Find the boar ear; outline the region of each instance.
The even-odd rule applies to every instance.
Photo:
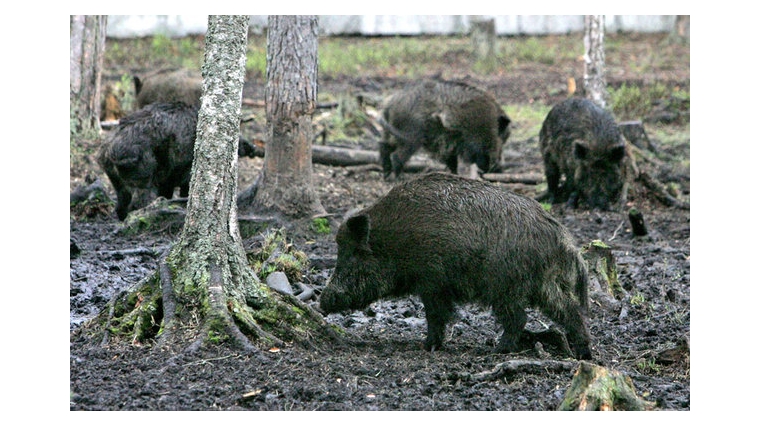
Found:
[[[498,134],[503,138],[501,139],[506,139],[505,135],[508,136],[509,134],[509,128],[510,120],[507,116],[503,115],[501,115],[498,119]]]
[[[618,162],[622,160],[625,156],[625,147],[626,146],[622,145],[614,148],[609,152],[609,157],[610,161],[614,162]]]
[[[580,143],[576,142],[574,145],[574,154],[575,158],[582,160],[586,158],[588,153],[588,148],[584,145]]]
[[[139,94],[141,91],[143,84],[143,83],[138,76],[134,76],[133,79],[135,90],[135,95],[139,95]]]
[[[362,214],[351,217],[346,221],[346,225],[350,233],[349,233],[359,250],[366,252],[371,252],[369,245],[370,221],[369,216],[365,214]]]

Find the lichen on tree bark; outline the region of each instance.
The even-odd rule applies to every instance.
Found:
[[[132,343],[142,343],[156,338],[159,345],[170,343],[186,343],[189,351],[208,343],[229,343],[246,351],[257,352],[256,340],[265,345],[283,345],[282,335],[289,341],[313,339],[318,329],[331,338],[334,334],[323,319],[300,301],[271,292],[258,278],[248,264],[237,222],[236,184],[237,180],[237,150],[247,39],[248,16],[210,16],[206,44],[206,55],[203,68],[203,88],[186,216],[181,234],[176,242],[161,259],[158,270],[140,282],[138,286],[117,296],[101,314],[98,321],[103,329],[103,341],[128,337]]]

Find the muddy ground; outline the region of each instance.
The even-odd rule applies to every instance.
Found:
[[[540,411],[556,409],[573,379],[573,369],[539,372],[521,371],[474,380],[472,375],[493,370],[500,363],[511,360],[565,360],[563,355],[537,349],[506,355],[493,352],[499,332],[489,312],[473,305],[460,307],[457,320],[449,326],[444,349],[431,353],[421,349],[426,329],[423,306],[415,297],[377,302],[365,311],[330,316],[326,319],[350,332],[346,345],[329,349],[294,346],[262,350],[263,360],[221,346],[174,358],[180,349],[157,351],[148,346],[98,348],[72,335],[70,342],[70,410],[110,410],[521,410]],[[690,210],[665,206],[645,191],[639,191],[628,205],[643,212],[650,236],[634,238],[625,212],[592,212],[555,206],[552,211],[570,230],[580,246],[598,238],[613,248],[626,296],[611,306],[592,294],[589,322],[595,363],[628,375],[640,397],[656,403],[656,410],[687,411],[691,409],[689,344],[690,324]],[[70,292],[70,331],[74,331],[105,306],[110,297],[154,271],[162,249],[171,244],[175,236],[168,231],[129,237],[117,233],[121,225],[113,213],[86,219],[70,216]],[[502,104],[543,102],[550,105],[566,95],[546,90],[547,81],[563,87],[568,71],[581,79],[583,62],[571,64],[534,64],[511,74],[479,79],[458,74],[451,67],[442,67],[445,77],[466,78],[492,90]],[[339,217],[354,207],[370,204],[390,189],[376,166],[336,167],[315,164],[314,184],[327,211]],[[668,53],[682,56],[684,68],[656,70],[647,76],[638,75],[625,66],[626,58],[611,58],[610,85],[657,80],[689,89],[689,47],[668,47]],[[320,81],[320,93],[338,96],[349,91],[367,92],[381,96],[403,84],[405,79],[371,76]],[[293,243],[316,261],[303,280],[318,292],[330,275],[331,265],[318,262],[338,253],[331,236]],[[503,159],[511,172],[544,174],[536,136],[508,142]],[[683,200],[689,198],[689,168],[664,162],[656,172],[663,181],[678,183]],[[263,159],[246,157],[240,161],[240,188],[253,183]],[[689,158],[689,138],[667,145],[661,159]],[[633,49],[662,49],[665,35],[634,36]],[[76,187],[88,172],[101,173],[93,163],[71,168],[71,188]],[[262,81],[248,81],[243,98],[263,100]],[[536,185],[498,184],[534,198],[540,190]],[[547,326],[545,318],[531,311],[529,327],[537,330]],[[242,132],[249,137],[261,136],[261,124],[253,123]],[[370,131],[359,144],[370,149],[377,143]],[[654,116],[645,126],[671,126]],[[117,76],[124,70],[106,69],[106,75]],[[331,139],[328,131],[326,143],[345,143]]]

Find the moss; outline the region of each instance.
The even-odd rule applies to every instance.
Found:
[[[603,282],[607,289],[606,290],[609,294],[618,299],[626,294],[618,278],[617,266],[613,255],[609,246],[600,240],[594,240],[582,247],[581,252],[589,265],[590,273],[596,273]]]
[[[131,341],[141,341],[158,336],[161,331],[163,315],[162,294],[157,288],[157,281],[151,277],[135,290],[126,294],[121,298],[114,302],[113,315],[105,327],[113,336],[130,337]]]
[[[265,280],[268,275],[276,271],[280,271],[286,274],[286,275],[291,282],[297,282],[302,280],[303,272],[308,270],[309,265],[308,256],[305,252],[297,250],[292,244],[288,243],[284,230],[279,229],[271,231],[264,235],[259,248],[249,251],[246,255],[250,266],[261,280]]]
[[[257,218],[253,219],[249,218],[238,218],[238,227],[241,237],[245,239],[259,235],[263,233],[271,227],[274,220],[269,220]]]
[[[609,249],[610,247],[602,241],[597,239],[590,242],[588,246],[591,247],[593,247],[605,249]]]
[[[205,320],[209,329],[207,333],[206,340],[213,344],[220,344],[229,341],[230,337],[227,333],[226,323],[223,319],[218,316],[212,316]]]
[[[338,325],[333,324],[329,324],[329,327],[335,331],[337,333],[342,336],[348,335],[347,334],[346,330]]]
[[[329,221],[327,218],[315,218],[312,222],[312,229],[315,233],[320,234],[330,234],[331,231]]]
[[[169,233],[175,233],[181,230],[185,217],[183,208],[162,197],[159,197],[155,199],[146,207],[129,212],[120,231],[124,235],[132,236],[157,231],[165,231]]]

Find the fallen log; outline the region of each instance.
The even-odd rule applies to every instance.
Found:
[[[504,183],[517,184],[536,185],[544,181],[544,175],[532,173],[520,174],[494,173],[486,173],[481,176],[484,180]]]
[[[242,98],[242,105],[247,107],[260,108],[265,108],[266,104],[264,100],[260,100],[247,98]],[[317,110],[318,109],[331,109],[339,107],[337,102],[325,102],[323,103],[319,103],[315,106]]]
[[[312,145],[312,161],[321,164],[332,166],[353,166],[367,164],[379,164],[379,156],[377,152],[368,150],[352,149],[321,145]]]
[[[329,166],[340,166],[345,167],[367,165],[379,165],[380,161],[378,153],[370,150],[356,149],[322,145],[312,145],[312,162]],[[404,171],[413,173],[428,170],[440,170],[445,169],[443,165],[421,156],[413,156],[404,166]],[[251,157],[264,157],[265,151],[263,144],[254,144],[254,149]]]
[[[380,165],[379,155],[376,151],[321,145],[312,145],[312,159],[314,163],[330,166],[336,166],[347,167],[367,165]],[[515,184],[536,185],[544,181],[544,177],[540,174],[531,173],[519,174],[495,173],[487,173],[482,176],[484,180],[496,182]],[[441,171],[446,169],[444,165],[421,155],[414,155],[404,166],[404,171],[410,173],[417,173],[427,171]],[[261,144],[254,144],[255,148],[252,156],[259,157],[264,157],[265,151]]]

